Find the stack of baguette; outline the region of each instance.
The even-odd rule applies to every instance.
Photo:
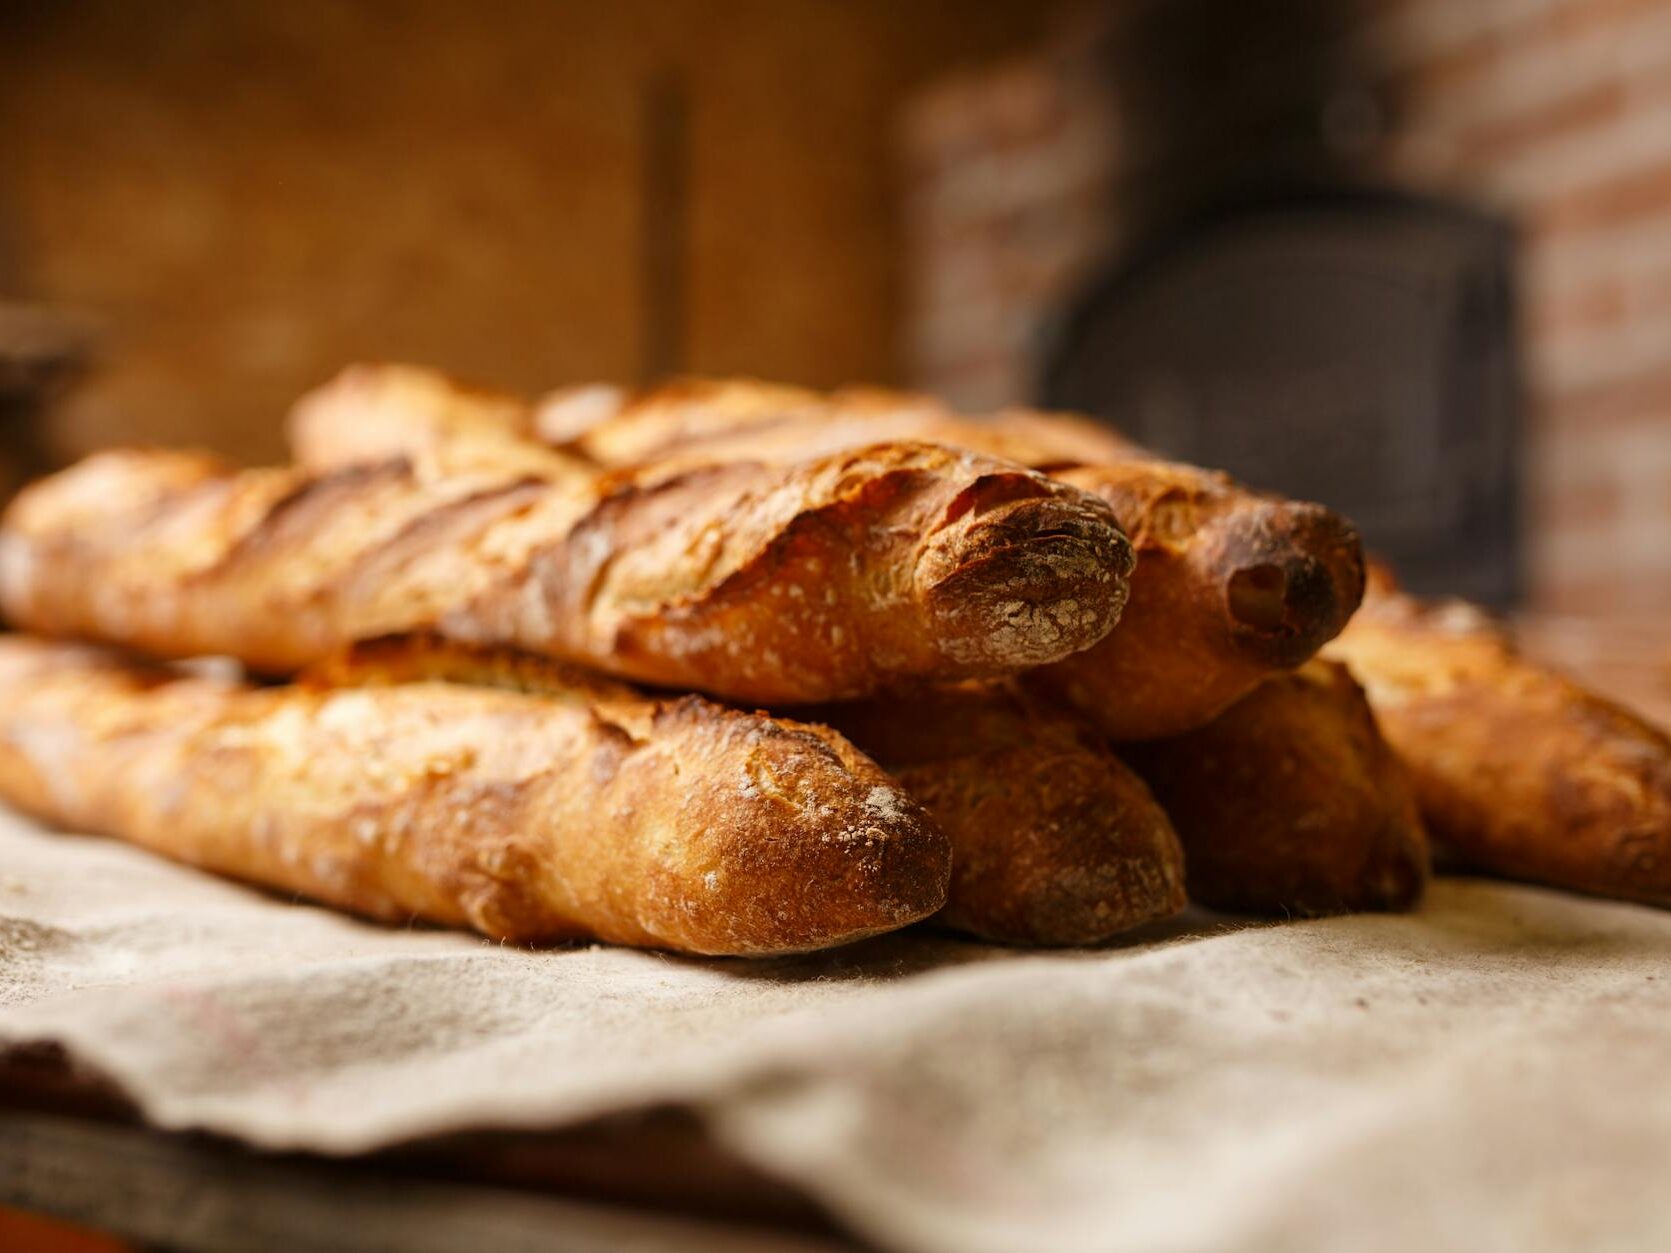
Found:
[[[1252,492],[1220,474],[1160,460],[1086,419],[1032,412],[961,416],[929,398],[867,389],[823,394],[751,382],[685,381],[642,393],[591,385],[526,403],[407,366],[359,366],[301,400],[289,417],[294,466],[240,472],[204,455],[136,450],[100,454],[23,492],[0,522],[0,611],[27,635],[0,637],[0,798],[57,824],[116,836],[217,872],[388,921],[430,920],[521,943],[592,939],[710,955],[769,955],[829,947],[923,920],[1004,944],[1091,944],[1198,903],[1274,915],[1413,907],[1429,875],[1429,831],[1443,856],[1479,870],[1652,903],[1671,903],[1671,742],[1637,718],[1520,659],[1495,627],[1466,607],[1418,605],[1365,565],[1351,525],[1323,508]],[[243,663],[236,680],[188,663],[208,654]]]

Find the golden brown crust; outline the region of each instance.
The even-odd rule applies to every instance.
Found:
[[[882,439],[918,439],[971,449],[1042,469],[1109,502],[1139,552],[1121,624],[1097,646],[1075,655],[1038,677],[1046,689],[1076,706],[1116,741],[1175,735],[1210,720],[1271,674],[1301,664],[1339,631],[1362,598],[1361,544],[1348,522],[1322,507],[1251,492],[1224,475],[1154,458],[1101,423],[1074,415],[1018,409],[981,417],[959,415],[925,396],[875,391],[821,394],[748,382],[687,380],[652,393],[613,392],[609,401],[591,406],[586,424],[570,423],[572,449],[611,464],[654,459],[683,465],[740,457],[781,459],[849,448]]]
[[[1121,754],[1147,780],[1175,824],[1186,850],[1190,898],[1216,908],[1253,913],[1317,915],[1347,911],[1410,909],[1420,897],[1428,875],[1427,841],[1407,777],[1379,732],[1364,695],[1343,666],[1318,659],[1266,681],[1206,726],[1171,739],[1122,746]]]
[[[1446,852],[1476,868],[1504,876],[1635,901],[1671,906],[1671,738],[1642,719],[1560,675],[1521,658],[1504,632],[1479,610],[1456,601],[1425,605],[1382,584],[1331,649],[1364,683],[1379,721],[1409,769],[1433,838]]]
[[[823,454],[890,440],[908,440],[956,446],[1041,469],[1145,454],[1102,422],[1076,415],[1015,408],[987,416],[959,415],[932,396],[872,387],[848,387],[828,394],[745,379],[687,378],[639,391],[596,384],[560,390],[543,398],[533,422],[518,425],[568,453],[610,467],[679,459],[792,458]]]
[[[330,470],[361,463],[408,459],[425,475],[490,473],[542,477],[569,483],[576,491],[586,492],[597,469],[591,462],[543,445],[536,439],[533,409],[514,396],[464,384],[431,370],[406,364],[365,364],[349,366],[328,382],[303,396],[292,408],[286,420],[287,435],[296,463],[313,470]]]
[[[807,716],[828,722],[883,765],[945,830],[953,845],[953,874],[946,907],[935,921],[999,943],[1059,945],[1093,943],[1149,921],[1175,914],[1185,906],[1183,855],[1168,818],[1139,778],[1081,721],[1010,684],[968,684],[807,711]]]
[[[536,406],[533,427],[538,437],[605,466],[634,465],[657,459],[690,441],[774,424],[785,418],[803,419],[819,416],[823,402],[821,394],[796,387],[746,379],[677,378],[644,390],[601,384],[588,384],[560,389],[542,397]]]
[[[299,470],[213,471],[188,454],[108,452],[27,489],[8,510],[0,536],[0,604],[15,623],[42,633],[114,641],[168,657],[227,652],[266,672],[287,673],[354,639],[430,626],[458,639],[515,645],[645,681],[765,703],[793,703],[863,695],[901,678],[953,679],[1001,675],[1064,657],[1102,637],[1119,615],[1132,555],[1107,506],[1089,495],[1007,463],[927,445],[887,444],[784,466],[757,462],[621,473],[599,481],[517,475],[481,456],[477,472],[429,472],[421,459],[364,464],[318,475]]]
[[[549,584],[561,588],[593,588],[594,601],[622,608],[611,633],[619,673],[654,683],[705,686],[743,700],[787,704],[865,694],[904,678],[962,678],[1005,674],[1071,653],[1105,635],[1119,615],[1131,566],[1129,547],[1102,503],[1013,466],[928,445],[884,444],[783,467],[743,462],[704,466],[664,476],[656,470],[619,484],[565,546],[577,560],[551,570]],[[606,570],[596,572],[591,555],[615,553]],[[724,689],[701,681],[713,672],[731,676]]]
[[[634,686],[573,664],[509,648],[466,644],[426,632],[384,636],[357,642],[299,673],[295,683],[309,690],[432,682],[488,687],[572,703],[627,702],[653,699]]]
[[[1128,529],[1138,558],[1121,626],[1100,644],[1040,673],[1036,680],[1084,712],[1113,740],[1140,740],[1175,735],[1208,722],[1272,674],[1300,665],[1340,631],[1361,601],[1364,577],[1360,539],[1345,519],[1320,506],[1252,493],[1224,475],[1174,463],[1135,458],[1125,462],[1060,470],[1057,476],[1105,499]]]
[[[58,823],[123,838],[191,864],[393,922],[418,917],[520,942],[589,938],[708,954],[772,954],[844,943],[921,918],[942,906],[951,858],[946,839],[878,767],[829,730],[728,710],[702,700],[599,699],[590,687],[557,699],[434,682],[338,691],[321,687],[252,688],[127,664],[95,650],[8,637],[0,640],[0,797]]]
[[[828,723],[877,761],[921,804],[952,843],[953,869],[946,906],[934,921],[1004,944],[1089,944],[1184,907],[1182,854],[1168,820],[1142,783],[1082,722],[1010,685],[972,683],[804,710],[805,718]],[[584,693],[591,699],[630,699],[633,689],[509,650],[468,648],[430,637],[405,637],[363,645],[315,672],[314,681],[329,684],[447,681],[553,695]]]

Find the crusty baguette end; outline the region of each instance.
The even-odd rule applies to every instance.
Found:
[[[257,688],[135,665],[100,650],[0,637],[0,797],[56,823],[125,839],[189,864],[389,921],[421,918],[519,942],[594,938],[705,955],[768,955],[828,947],[905,925],[942,907],[951,866],[947,839],[881,769],[828,730],[725,709],[700,698],[598,700],[589,690],[568,701],[429,681],[341,691],[318,686]]]
[[[1362,611],[1328,650],[1360,676],[1386,735],[1409,768],[1418,799],[1436,842],[1449,858],[1479,870],[1578,891],[1665,906],[1671,904],[1671,737],[1639,716],[1520,654],[1508,634],[1481,610],[1458,601],[1427,603],[1400,593],[1382,571]]]
[[[1216,908],[1266,914],[1313,915],[1352,911],[1409,909],[1421,898],[1429,873],[1428,843],[1405,770],[1381,735],[1363,693],[1344,666],[1316,658],[1292,672],[1271,677],[1209,724],[1171,739],[1120,746],[1120,753],[1148,782],[1174,822],[1185,846],[1191,899]]]

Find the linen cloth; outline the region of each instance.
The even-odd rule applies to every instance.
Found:
[[[1257,925],[1202,916],[1107,948],[1050,953],[1017,951],[915,931],[816,956],[769,961],[691,960],[600,946],[520,952],[458,934],[377,927],[211,878],[104,839],[52,834],[0,810],[0,1045],[52,1041],[120,1086],[157,1126],[208,1130],[266,1147],[352,1153],[425,1133],[487,1128],[546,1127],[669,1101],[692,1107],[731,1150],[813,1195],[858,1235],[885,1248],[916,1251],[1059,1250],[1642,1250],[1671,1248],[1671,913],[1484,881],[1440,879],[1419,914]]]

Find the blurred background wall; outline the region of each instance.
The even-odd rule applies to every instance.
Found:
[[[1430,198],[1503,229],[1513,296],[1502,333],[1513,354],[1512,438],[1481,527],[1440,518],[1422,543],[1491,554],[1483,598],[1545,610],[1652,617],[1671,604],[1671,0],[1116,0],[1112,4],[1010,0],[616,0],[615,4],[360,0],[142,5],[90,0],[11,0],[0,22],[0,480],[116,441],[205,443],[252,461],[280,455],[278,418],[294,395],[355,358],[415,359],[518,390],[583,379],[744,372],[822,386],[857,380],[924,385],[974,407],[1048,398],[1053,337],[1097,278],[1225,190],[1315,175]],[[1310,400],[1328,438],[1262,436],[1263,413],[1249,407],[1247,441],[1300,463],[1327,442],[1357,446],[1349,395]],[[1469,425],[1477,405],[1459,392],[1440,423]],[[1335,468],[1312,457],[1307,482],[1335,483]],[[7,391],[54,397],[50,408],[6,401]]]
[[[1519,513],[1525,599],[1540,611],[1654,616],[1671,609],[1671,2],[1654,0],[1378,0],[1362,5],[1311,6],[1333,14],[1337,78],[1319,86],[1314,123],[1365,180],[1481,208],[1513,227],[1522,388]],[[1128,109],[1155,111],[1109,74],[1108,44],[1126,39],[1131,15],[1165,7],[1133,0],[1001,63],[947,77],[908,103],[901,122],[907,169],[908,346],[913,379],[971,406],[986,407],[1035,396],[1054,320],[1104,258],[1131,244],[1153,180],[1166,174],[1153,152],[1130,133]],[[1203,123],[1241,145],[1260,140],[1246,122],[1273,93],[1257,88],[1260,66],[1285,67],[1283,51],[1255,43],[1259,29],[1291,5],[1273,5],[1186,90],[1211,94],[1221,78],[1242,76],[1241,106]]]
[[[985,59],[1039,37],[1046,19],[1035,5],[944,0],[611,0],[607,3],[425,0],[178,0],[163,6],[94,0],[9,0],[0,18],[0,296],[94,314],[102,326],[96,372],[56,410],[51,442],[64,456],[115,440],[204,442],[254,460],[280,454],[276,419],[294,395],[354,358],[415,359],[516,389],[673,370],[752,371],[819,384],[899,377],[899,202],[893,118],[905,95],[950,66]]]

